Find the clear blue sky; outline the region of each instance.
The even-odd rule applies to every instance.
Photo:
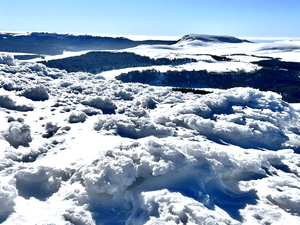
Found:
[[[22,32],[37,31],[41,31],[65,33],[80,33],[106,35],[132,35],[155,36],[181,36],[192,33],[219,35],[230,35],[240,37],[279,37],[300,38],[300,0],[195,0],[150,0],[146,1],[138,0],[50,0],[2,0],[0,6],[0,29],[8,31],[18,31]]]

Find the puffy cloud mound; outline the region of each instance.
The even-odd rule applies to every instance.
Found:
[[[17,193],[15,188],[11,185],[2,184],[0,180],[0,222],[2,223],[7,217],[10,213],[14,211],[14,207],[15,205],[14,200],[17,196]]]
[[[7,109],[20,111],[24,112],[29,111],[33,111],[34,109],[34,107],[30,104],[21,104],[15,101],[10,97],[12,96],[6,95],[0,95],[0,107],[6,108]],[[19,101],[19,102],[23,100],[20,98],[15,97],[15,99]]]
[[[233,122],[223,121],[221,122],[208,119],[204,119],[200,117],[194,116],[189,117],[182,117],[186,126],[197,131],[201,134],[217,142],[219,138],[223,141],[228,142],[233,144],[247,148],[254,148],[261,147],[271,149],[279,149],[283,146],[281,145],[290,139],[279,129],[279,128],[268,122],[258,121],[248,120],[245,125],[237,124]]]
[[[17,64],[17,60],[15,60],[13,56],[9,54],[1,54],[0,57],[0,64],[6,64],[10,66],[16,66]]]
[[[127,137],[131,138],[136,139],[153,135],[157,137],[167,137],[173,135],[173,128],[165,127],[161,125],[154,123],[150,120],[146,118],[135,118],[124,116],[115,116],[117,117],[109,116],[100,116],[98,120],[94,125],[94,129],[98,131],[98,130],[114,132],[119,135],[123,137]]]
[[[15,148],[17,148],[20,146],[28,147],[30,142],[32,141],[31,134],[31,130],[29,126],[25,124],[23,124],[19,122],[11,122],[9,128],[4,135],[5,138],[10,144],[12,146]]]
[[[14,81],[7,79],[4,79],[0,80],[0,86],[1,86],[6,90],[10,91],[15,89],[16,85]]]
[[[49,138],[53,136],[60,128],[57,124],[51,122],[47,122],[45,126],[45,131],[47,132],[43,134],[44,139],[45,138]]]
[[[86,118],[87,118],[87,116],[84,112],[80,111],[72,111],[72,112],[69,116],[68,121],[71,123],[77,123],[81,122],[81,123],[85,122]]]
[[[31,197],[35,197],[36,199],[45,200],[56,192],[57,192],[61,184],[61,178],[52,176],[51,171],[51,169],[44,167],[40,167],[32,171],[32,170],[27,169],[29,170],[22,170],[20,171],[15,175],[16,179],[16,187],[18,190],[19,195],[27,199]]]
[[[226,91],[208,95],[194,101],[188,101],[179,104],[175,104],[170,111],[165,113],[164,117],[164,121],[168,121],[173,123],[177,126],[188,128],[196,131],[210,139],[216,142],[223,143],[228,143],[240,146],[246,148],[264,148],[276,150],[281,148],[289,139],[285,132],[292,127],[297,126],[299,118],[294,109],[286,103],[281,100],[277,94],[273,93],[265,93],[249,88],[236,88]]]
[[[115,149],[106,151],[102,154],[89,165],[83,167],[73,175],[73,182],[82,178],[90,196],[105,194],[112,195],[119,201],[129,205],[134,204],[132,213],[129,219],[134,225],[141,222],[152,221],[151,216],[157,217],[157,222],[170,220],[185,223],[184,221],[199,223],[198,221],[213,220],[213,215],[221,214],[224,221],[233,221],[230,216],[237,220],[242,219],[238,211],[248,204],[255,204],[258,197],[254,190],[242,191],[235,187],[237,180],[231,179],[234,177],[247,180],[256,177],[266,177],[265,167],[269,169],[270,165],[264,158],[257,155],[251,155],[248,162],[239,162],[238,156],[230,155],[219,149],[213,149],[191,141],[179,141],[171,140],[167,141],[151,137],[140,139],[130,144],[122,145]],[[205,216],[198,215],[199,210],[204,210]],[[174,207],[179,209],[173,214],[170,210]],[[166,189],[170,191],[156,191]],[[139,202],[135,202],[139,195]],[[212,211],[214,208],[217,212]]]
[[[48,91],[47,90],[44,85],[33,85],[35,86],[30,86],[25,88],[20,94],[21,95],[34,101],[44,101],[49,99]]]
[[[147,95],[144,95],[140,96],[135,99],[134,98],[133,104],[137,106],[140,106],[144,108],[154,109],[156,107],[157,101],[153,98],[155,97]]]
[[[118,108],[117,107],[113,101],[108,97],[107,96],[103,97],[97,96],[91,96],[93,97],[88,97],[82,101],[81,102],[82,104],[97,108],[97,109],[101,109],[103,112],[104,113],[111,114],[115,112],[114,110]]]
[[[215,211],[207,209],[203,204],[198,202],[193,199],[186,197],[177,192],[173,193],[165,189],[151,192],[142,192],[140,197],[134,206],[136,207],[130,218],[129,216],[128,223],[136,225],[141,224],[167,224],[171,222],[171,221],[175,224],[189,224],[187,223],[196,224],[229,224],[236,225],[240,224],[239,222],[234,220],[230,218],[228,214],[216,207]]]

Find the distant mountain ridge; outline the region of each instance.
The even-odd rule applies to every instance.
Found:
[[[62,54],[65,51],[103,50],[116,50],[135,47],[139,45],[152,45],[159,44],[168,45],[190,41],[197,41],[217,43],[237,43],[250,42],[250,41],[241,39],[231,36],[201,35],[203,34],[191,34],[183,36],[180,40],[176,41],[156,40],[134,41],[123,37],[112,37],[89,35],[64,34],[44,32],[29,32],[25,33],[11,32],[7,32],[3,30],[0,30],[0,51],[9,52],[15,52],[39,54],[52,55]]]
[[[139,41],[135,41],[122,37],[112,38],[114,37],[108,37],[88,35],[62,34],[57,33],[39,32],[18,33],[14,32],[6,32],[0,29],[0,51],[29,53],[40,54],[52,55],[61,54],[65,51],[72,51],[95,50],[115,50],[129,48],[137,46],[143,44],[147,44],[151,45],[156,44],[171,44],[175,43],[174,41],[154,40]]]
[[[196,40],[205,42],[222,43],[242,43],[246,42],[247,43],[252,43],[249,41],[244,39],[240,39],[232,36],[223,35],[225,36],[217,35],[212,35],[194,34],[184,35],[179,41],[178,39],[177,43],[180,43],[186,41],[194,41]]]

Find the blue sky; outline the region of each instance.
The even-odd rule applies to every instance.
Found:
[[[49,32],[109,35],[130,35],[153,36],[181,36],[192,33],[219,35],[230,35],[238,37],[279,38],[300,38],[300,0],[212,0],[153,0],[149,1],[133,0],[108,0],[104,1],[100,0],[53,0],[49,1],[41,0],[14,0],[12,1],[2,1],[0,8],[0,29],[8,31],[18,31],[22,32],[37,31],[45,31]]]

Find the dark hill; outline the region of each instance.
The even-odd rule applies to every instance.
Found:
[[[134,41],[126,38],[120,37],[116,38],[110,37],[106,37],[87,35],[59,34],[57,33],[35,32],[29,33],[11,33],[2,31],[0,34],[0,51],[29,53],[40,54],[52,55],[61,54],[65,51],[72,51],[95,50],[115,50],[129,48],[137,46],[143,44],[147,44],[151,45],[156,44],[173,44],[174,41],[149,40],[147,41]]]
[[[83,55],[54,60],[46,61],[40,61],[48,67],[56,68],[70,72],[76,72],[80,71],[84,72],[97,73],[110,70],[132,67],[143,67],[157,65],[176,65],[188,63],[197,61],[195,59],[185,58],[172,59],[164,58],[152,59],[148,57],[126,52],[115,52],[97,51],[93,51],[87,53]]]

